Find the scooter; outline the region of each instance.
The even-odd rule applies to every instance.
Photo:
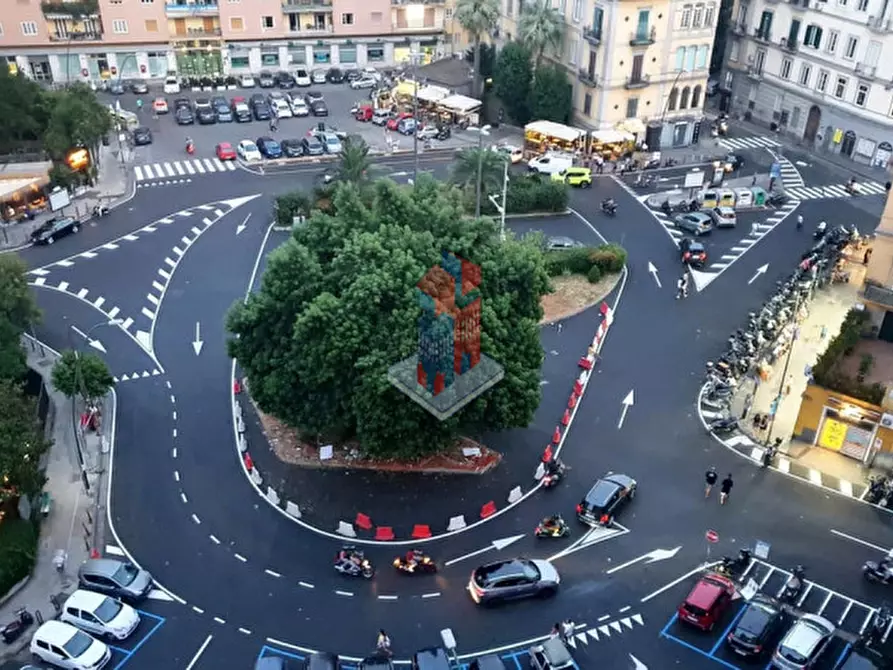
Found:
[[[730,577],[736,576],[745,570],[750,564],[752,560],[752,554],[749,549],[743,548],[740,549],[737,557],[733,559],[727,556],[723,557],[720,565],[716,567],[716,571]]]
[[[710,422],[709,427],[709,431],[718,434],[726,434],[738,429],[738,419],[734,417],[727,417],[725,418],[721,418]]]
[[[94,206],[92,214],[93,214],[93,217],[100,218],[105,216],[109,214],[110,208],[106,205],[99,203]]]
[[[31,626],[34,622],[34,616],[23,607],[15,611],[15,619],[11,622],[0,628],[0,636],[6,644],[11,644],[21,636],[27,628]]]
[[[535,536],[538,538],[561,538],[566,537],[570,534],[570,530],[566,523],[560,515],[556,515],[539,523],[535,530]],[[548,520],[553,523],[547,524]]]
[[[616,215],[617,209],[617,205],[613,203],[609,204],[603,202],[601,205],[602,212],[612,217]]]
[[[773,445],[774,446],[767,447],[763,452],[760,459],[760,463],[762,468],[768,468],[771,464],[774,457],[777,451],[777,447]]]
[[[802,566],[798,566],[792,571],[792,575],[784,587],[779,598],[782,602],[792,602],[799,597],[803,589],[803,578],[805,571]]]
[[[551,488],[557,485],[563,478],[566,471],[566,466],[561,462],[556,460],[546,466],[546,471],[542,479],[542,481],[544,488]]]
[[[864,634],[870,642],[876,643],[882,641],[884,637],[887,633],[893,621],[893,616],[888,606],[884,603],[876,612],[869,627]]]
[[[821,222],[817,227],[813,235],[814,239],[818,240],[824,237],[826,233],[827,225],[825,222]]]
[[[438,569],[436,563],[428,556],[421,554],[415,561],[409,561],[403,556],[399,556],[393,560],[394,567],[400,572],[404,574],[432,574],[436,573]]]
[[[362,552],[359,552],[352,548],[346,548],[335,557],[334,569],[341,574],[353,577],[361,576],[366,579],[371,579],[374,574],[374,570],[369,560],[365,558]],[[351,560],[354,558],[358,559],[357,561]]]
[[[195,147],[194,143],[190,141],[186,143],[186,151],[187,155],[194,155],[195,151]]]
[[[862,569],[864,577],[869,581],[885,584],[890,583],[891,577],[889,568],[884,565],[880,562],[870,561],[871,560],[865,562]]]

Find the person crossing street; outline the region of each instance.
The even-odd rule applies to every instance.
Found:
[[[688,286],[689,278],[687,273],[683,274],[677,282],[677,292],[676,299],[684,299],[688,297]]]
[[[720,504],[724,506],[728,498],[731,490],[734,484],[731,472],[724,478],[721,483],[720,494]]]
[[[715,467],[711,466],[707,471],[705,477],[706,486],[705,491],[705,499],[709,497],[713,487],[714,487],[718,479],[718,475]]]

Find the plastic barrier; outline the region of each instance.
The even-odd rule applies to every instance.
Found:
[[[495,502],[491,501],[482,506],[480,514],[481,519],[485,519],[495,514],[497,510]]]
[[[359,528],[363,530],[371,530],[373,526],[372,522],[370,517],[362,513],[358,513],[355,520],[354,525]]]
[[[375,540],[382,541],[390,541],[395,539],[395,535],[392,527],[382,526],[376,528],[375,535]]]
[[[561,420],[561,424],[565,427],[569,425],[570,421],[570,410],[565,410]]]
[[[430,538],[432,534],[430,527],[427,525],[415,525],[412,532],[412,538],[417,539]]]
[[[510,491],[507,499],[509,504],[512,504],[520,500],[523,496],[522,490],[520,486],[517,486]]]
[[[254,469],[253,460],[250,455],[250,453],[246,451],[244,454],[244,463],[245,467],[249,472]]]
[[[560,429],[557,425],[553,434],[552,441],[553,444],[557,445],[560,443],[561,439],[561,434]]]
[[[467,524],[465,520],[464,515],[458,515],[450,518],[447,529],[448,532],[456,531],[465,528]]]
[[[336,532],[347,537],[357,537],[356,532],[352,524],[340,520],[337,528]]]

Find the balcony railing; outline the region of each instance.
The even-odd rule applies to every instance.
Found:
[[[598,76],[593,72],[591,72],[585,69],[580,69],[578,72],[578,80],[586,86],[593,88],[598,87]]]
[[[289,35],[299,36],[304,35],[324,35],[333,33],[333,25],[321,26],[310,24],[303,26],[299,26],[289,27],[288,32]]]
[[[870,16],[868,20],[867,27],[873,32],[884,34],[893,31],[893,20],[887,19],[883,17]]]
[[[797,39],[785,38],[781,38],[780,44],[782,49],[789,52],[794,53],[798,51],[799,45]]]
[[[196,2],[172,1],[165,4],[166,13],[170,16],[191,16],[214,15],[219,14],[219,8],[216,0],[201,0]]]
[[[761,42],[767,43],[771,43],[772,39],[771,30],[764,30],[759,28],[755,28],[753,34],[755,40]]]
[[[747,24],[744,22],[737,22],[732,25],[731,29],[733,34],[740,37],[747,36],[748,32]]]
[[[600,30],[598,31],[594,30],[591,26],[588,26],[583,29],[583,37],[590,45],[595,46],[599,46],[601,42],[602,35]]]
[[[888,288],[883,286],[866,281],[863,291],[863,300],[887,307],[893,308],[893,289]]]
[[[391,23],[393,31],[402,33],[417,32],[441,32],[445,29],[443,20],[434,20],[430,21],[408,22],[404,21]]]
[[[640,89],[646,87],[650,84],[650,75],[645,74],[641,74],[636,76],[627,77],[625,84],[625,89]]]
[[[67,33],[50,33],[49,37],[50,41],[66,43],[70,42],[87,41],[101,41],[103,37],[102,30],[90,30],[88,31],[71,31]]]
[[[47,1],[41,3],[41,8],[45,17],[84,17],[97,15],[99,11],[98,0],[79,0],[75,2]]]
[[[858,63],[854,66],[854,70],[856,74],[863,78],[873,79],[876,75],[877,66],[873,66],[862,63]]]
[[[749,78],[756,80],[761,80],[763,76],[763,67],[748,66],[747,70],[747,74]]]
[[[630,46],[646,46],[654,44],[656,40],[656,28],[653,27],[645,30],[638,30],[632,33],[629,42]]]
[[[221,37],[221,30],[219,27],[201,28],[188,28],[186,32],[181,34],[178,33],[171,36],[171,41],[178,41],[202,39]]]
[[[328,12],[333,10],[333,4],[332,0],[283,0],[282,5],[283,12],[288,14],[292,13],[307,12]]]
[[[810,7],[810,0],[788,0],[789,3],[794,10],[803,11],[807,11]]]

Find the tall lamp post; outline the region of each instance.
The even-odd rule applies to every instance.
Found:
[[[497,196],[493,194],[488,195],[488,198],[500,214],[500,236],[501,240],[505,241],[505,229],[507,204],[506,200],[507,196],[507,189],[509,181],[509,167],[510,161],[507,155],[504,166],[503,187],[501,197],[501,202],[497,200]]]
[[[473,129],[478,133],[478,157],[476,183],[476,217],[481,217],[482,191],[482,177],[483,141],[484,137],[489,136],[491,127],[489,124],[485,126]]]
[[[419,168],[418,124],[418,92],[419,88],[418,79],[418,67],[422,54],[418,52],[410,52],[410,62],[412,67],[413,85],[413,118],[415,124],[413,128],[413,152],[414,156],[413,179],[413,184],[417,183]]]

